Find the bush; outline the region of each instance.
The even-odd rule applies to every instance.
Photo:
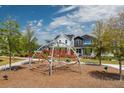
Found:
[[[104,66],[104,70],[107,71],[108,70],[108,66],[106,66],[108,65]]]
[[[66,61],[67,62],[71,62],[71,59],[67,58]]]
[[[114,57],[106,56],[102,56],[102,60],[107,60],[112,61],[110,60],[114,59]]]
[[[4,80],[8,80],[8,76],[6,75],[4,75],[3,78]]]

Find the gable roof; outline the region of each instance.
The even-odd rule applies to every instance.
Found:
[[[93,36],[89,35],[85,35],[81,36],[83,39],[95,39]]]
[[[68,40],[73,40],[71,39],[75,36],[73,34],[69,35],[65,34],[62,34],[64,35],[68,38],[70,39]],[[62,35],[57,35],[54,39],[56,39],[60,37]]]
[[[74,36],[73,34],[69,35],[64,34],[70,39],[71,41]]]
[[[69,39],[70,40],[72,40],[74,36],[74,39],[79,38],[83,40],[84,39],[88,39],[92,40],[96,38],[90,35],[86,35],[88,34],[81,36],[76,36],[76,38],[73,34],[67,35],[69,34],[62,34]],[[60,34],[61,35],[57,35],[54,39],[56,39],[60,37],[62,35]]]
[[[53,39],[56,39],[60,37],[60,35],[58,35]]]
[[[83,40],[84,39],[80,36],[77,36],[73,39],[77,39],[78,38]]]

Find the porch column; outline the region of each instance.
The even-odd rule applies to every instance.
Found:
[[[84,52],[83,48],[81,48],[81,54],[83,57],[83,52]]]
[[[70,55],[70,48],[67,48],[68,55]]]
[[[91,56],[95,57],[93,56],[95,56],[93,49],[92,48]]]

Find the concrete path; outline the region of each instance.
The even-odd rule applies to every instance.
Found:
[[[17,57],[15,56],[14,58],[18,58],[18,59],[28,59],[28,57]],[[10,58],[6,56],[0,56],[1,58]],[[13,57],[12,57],[13,58]]]
[[[114,68],[119,69],[119,65],[115,64],[102,64],[104,67],[106,65]],[[124,65],[122,65],[122,70],[124,70]]]
[[[14,66],[19,66],[30,62],[27,62],[30,60],[26,59],[25,60],[17,62],[11,64],[12,68]],[[4,65],[0,66],[0,70],[3,70],[9,68],[9,64]]]
[[[22,61],[16,62],[11,64],[11,67],[15,66],[19,66],[24,64],[28,64],[29,62],[29,58],[19,58],[21,59],[25,59]],[[8,69],[9,68],[9,64],[4,65],[0,66],[0,70]],[[37,61],[39,59],[33,59],[33,61]]]
[[[29,59],[27,58],[21,58],[25,60],[13,63],[12,64],[11,66],[13,67],[14,66],[19,66],[24,64],[29,63]],[[117,64],[102,64],[104,67],[106,65],[114,68],[119,69],[119,65]],[[0,70],[4,70],[6,67],[6,69],[9,68],[9,64],[4,65],[0,66]],[[124,70],[124,65],[122,65],[122,70]],[[81,62],[81,64],[86,64],[83,62]],[[32,59],[35,60],[39,60],[37,59]]]
[[[116,69],[119,69],[119,65],[117,64],[102,64],[103,66],[107,66],[112,67]],[[87,63],[92,65],[96,63],[93,62],[90,62],[88,63],[87,61]],[[124,70],[124,65],[122,65],[122,70]],[[84,64],[86,64],[85,61]],[[82,62],[81,61],[81,63],[82,63]]]

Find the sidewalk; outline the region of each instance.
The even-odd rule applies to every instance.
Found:
[[[114,68],[119,69],[119,65],[115,64],[102,64],[104,67],[106,65]],[[122,65],[122,70],[124,70],[124,65]]]
[[[18,62],[12,63],[11,67],[12,66],[13,67],[14,66],[18,66],[22,65],[26,63],[30,63],[28,61],[30,60],[26,59],[25,60]],[[0,70],[3,70],[9,68],[9,64],[4,65],[0,66]]]
[[[14,58],[24,59],[28,59],[28,57],[19,57],[15,56]],[[7,56],[0,56],[0,57],[7,58]],[[8,56],[8,58],[9,58],[9,57]],[[13,58],[13,57],[12,56],[12,58]]]
[[[24,64],[29,63],[29,58],[20,58],[25,60],[17,62],[11,64],[11,67],[15,66],[19,66]],[[0,70],[3,70],[9,68],[9,64],[4,65],[0,66]],[[37,61],[39,59],[32,59],[33,61]]]
[[[112,67],[116,69],[119,69],[119,65],[117,64],[102,64],[103,66],[107,66]],[[94,62],[89,62],[88,64],[94,65]],[[122,70],[124,70],[124,65],[122,65]],[[85,62],[84,64],[86,64]],[[82,63],[82,62],[81,61],[81,63]]]

